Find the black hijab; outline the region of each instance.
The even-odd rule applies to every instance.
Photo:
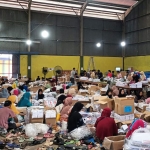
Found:
[[[68,132],[70,132],[75,129],[83,125],[84,124],[81,114],[79,113],[82,109],[84,105],[82,103],[78,102],[77,102],[72,109],[70,115],[69,113],[68,122],[68,127],[67,125]]]
[[[143,97],[143,93],[141,97],[140,93],[143,91],[141,91],[135,96],[137,96],[137,100],[141,100]]]
[[[123,89],[121,89],[120,88],[118,97],[126,97],[126,96],[125,92],[124,94],[121,94],[121,93]]]
[[[55,107],[63,103],[63,102],[67,97],[64,95],[60,95],[58,98],[57,103]]]
[[[112,95],[113,94],[109,95],[108,95],[110,91],[112,93],[112,91],[111,89],[108,89],[106,93],[107,96],[111,99],[112,99]]]
[[[40,89],[38,90],[38,99],[43,99],[44,97],[44,95],[42,89]],[[43,94],[39,94],[41,91],[42,93]]]

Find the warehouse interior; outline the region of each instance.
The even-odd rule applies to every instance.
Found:
[[[150,144],[149,140],[150,136],[150,65],[150,0],[0,0],[0,149],[4,149],[47,150],[130,150],[136,149],[137,150],[150,150]],[[18,136],[17,142],[13,138]],[[141,144],[137,145],[138,141]]]
[[[6,1],[1,1],[0,18],[1,22],[0,47],[1,54],[13,54],[13,74],[15,75],[19,73],[35,78],[36,74],[42,75],[41,68],[46,67],[52,68],[60,64],[64,70],[71,70],[72,66],[79,69],[83,68],[87,69],[89,57],[94,56],[96,68],[104,72],[108,70],[104,68],[109,68],[114,71],[115,67],[120,67],[126,69],[133,67],[137,70],[149,71],[147,62],[149,59],[148,53],[149,45],[148,35],[149,25],[149,1],[136,1],[132,0],[120,1],[114,1],[110,2],[109,0],[91,1],[66,1],[62,2],[56,1],[32,1],[30,6],[30,1],[18,0],[19,1],[12,0]],[[49,31],[49,36],[46,40],[40,35],[43,30]],[[28,47],[24,41],[29,39],[34,42]],[[123,51],[120,45],[120,41],[125,41],[126,45]],[[101,43],[101,47],[97,48],[95,43]],[[36,61],[40,61],[37,68],[35,67]],[[122,57],[125,58],[123,64]],[[59,64],[58,61],[64,62]],[[31,69],[27,69],[29,65]],[[72,63],[67,63],[73,60]]]

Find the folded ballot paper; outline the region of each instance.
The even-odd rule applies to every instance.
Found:
[[[44,113],[43,109],[33,109],[31,110],[32,118],[43,118]]]

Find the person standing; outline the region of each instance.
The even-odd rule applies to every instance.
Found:
[[[76,72],[74,67],[73,70],[71,72],[70,80],[73,85],[75,82],[75,74]]]

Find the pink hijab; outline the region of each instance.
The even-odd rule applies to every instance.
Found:
[[[19,95],[19,90],[18,89],[14,89],[13,94],[17,96]]]
[[[68,111],[70,110],[72,103],[72,97],[67,97],[64,102],[64,105],[61,112],[61,115],[68,115]]]

